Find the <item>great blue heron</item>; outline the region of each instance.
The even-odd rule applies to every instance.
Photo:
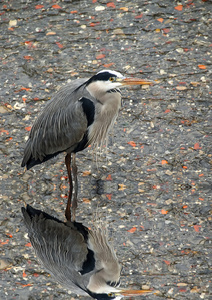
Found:
[[[121,96],[119,88],[128,85],[140,85],[151,84],[152,82],[146,80],[135,78],[127,78],[118,72],[109,70],[105,70],[100,72],[88,79],[78,79],[66,85],[60,89],[46,106],[37,119],[32,127],[29,137],[25,147],[22,165],[29,169],[35,165],[40,164],[65,151],[67,154],[65,158],[65,162],[67,169],[70,187],[67,205],[65,213],[67,220],[71,221],[71,214],[70,210],[72,206],[73,221],[75,218],[75,212],[77,205],[77,168],[75,160],[75,154],[84,149],[90,144],[96,147],[102,145],[106,138],[109,130],[114,123],[121,105]],[[72,156],[72,170],[75,184],[74,186],[73,201],[72,196],[73,187],[71,171],[71,154]]]
[[[120,272],[121,268],[119,264],[113,248],[109,243],[107,238],[106,229],[96,227],[94,230],[91,230],[81,224],[76,222],[63,222],[56,218],[46,213],[27,205],[26,208],[22,207],[22,211],[29,238],[37,256],[43,265],[59,283],[69,289],[73,292],[80,295],[89,295],[96,299],[109,299],[120,298],[126,296],[140,295],[152,292],[151,290],[129,290],[118,287],[120,283]]]

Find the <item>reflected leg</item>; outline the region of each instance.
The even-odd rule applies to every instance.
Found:
[[[71,221],[71,205],[73,186],[71,171],[71,155],[72,154],[68,153],[65,158],[65,162],[68,174],[69,182],[69,192],[67,204],[65,212],[65,214],[67,221]]]
[[[75,221],[76,211],[78,205],[77,201],[78,191],[78,187],[77,170],[76,159],[76,155],[74,152],[72,155],[72,170],[73,174],[74,188],[72,204],[72,221]]]

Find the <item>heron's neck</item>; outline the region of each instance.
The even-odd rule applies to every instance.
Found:
[[[111,278],[114,277],[113,272],[111,272],[111,276],[108,276],[108,274],[106,274],[104,270],[101,270],[91,276],[87,287],[90,291],[97,293],[103,293],[116,292],[117,290],[117,289],[113,287],[106,284],[107,281],[110,281]],[[118,276],[118,279],[116,278],[118,281],[119,277]]]
[[[118,114],[118,112],[121,106],[121,96],[119,92],[115,92],[117,93],[106,93],[101,99],[101,103],[99,100],[97,103],[95,109],[95,118],[93,123],[91,126],[90,125],[88,139],[89,137],[89,143],[101,148],[104,144],[107,145],[107,137],[108,133],[113,126]]]

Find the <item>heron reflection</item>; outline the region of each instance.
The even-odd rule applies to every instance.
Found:
[[[120,274],[121,268],[114,250],[108,241],[107,230],[98,226],[94,226],[94,228],[90,229],[78,222],[64,222],[40,210],[35,209],[29,205],[22,207],[24,222],[27,228],[29,238],[37,256],[43,265],[54,278],[63,286],[69,289],[73,292],[80,295],[89,295],[95,299],[119,299],[126,296],[135,296],[153,292],[150,290],[135,290],[120,288]]]

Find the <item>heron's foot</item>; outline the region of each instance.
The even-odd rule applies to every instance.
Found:
[[[69,220],[71,223],[71,212],[68,208],[67,210],[67,206],[65,212],[65,216],[68,222]]]

